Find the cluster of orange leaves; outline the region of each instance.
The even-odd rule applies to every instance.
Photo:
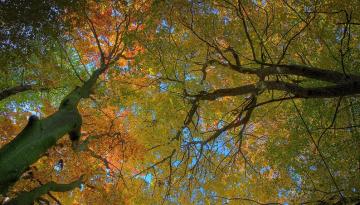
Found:
[[[123,56],[117,59],[117,62],[111,62],[122,67],[128,65],[130,59],[136,56],[139,52],[143,52],[144,50],[135,40],[130,43],[124,43],[124,37],[130,33],[139,31],[143,29],[144,25],[137,20],[137,13],[145,12],[148,8],[143,1],[135,1],[130,5],[125,5],[124,3],[111,1],[103,1],[100,3],[89,1],[86,5],[83,12],[80,12],[81,15],[77,12],[66,16],[67,21],[71,22],[73,29],[69,34],[73,40],[73,45],[79,53],[85,65],[91,63],[98,67],[99,67],[101,58],[99,44],[103,53],[105,62],[110,62],[115,59],[117,55]]]

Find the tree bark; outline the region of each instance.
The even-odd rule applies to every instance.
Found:
[[[39,187],[34,189],[34,190],[27,192],[21,192],[16,198],[12,199],[4,204],[5,205],[29,205],[33,204],[33,202],[41,196],[51,191],[58,192],[64,192],[69,191],[75,188],[80,186],[82,182],[82,176],[81,178],[68,184],[58,184],[54,182],[50,182]]]
[[[210,93],[201,93],[197,95],[193,95],[192,97],[196,97],[200,100],[216,100],[216,99],[228,96],[239,96],[247,94],[255,93],[260,92],[264,90],[269,90],[284,91],[292,95],[297,98],[331,98],[351,95],[360,94],[360,81],[351,81],[347,83],[341,83],[334,85],[321,87],[311,88],[305,88],[293,83],[290,83],[278,81],[264,81],[257,84],[252,84],[233,88],[219,89],[214,91]]]
[[[257,74],[264,77],[272,75],[292,75],[304,77],[317,80],[329,82],[337,84],[340,83],[345,83],[349,81],[360,81],[360,76],[356,75],[350,74],[345,75],[344,73],[327,69],[322,69],[314,67],[310,67],[302,65],[274,65],[268,64],[269,67],[267,67],[257,70]]]
[[[243,74],[249,74],[256,75],[263,79],[268,76],[277,75],[292,75],[321,81],[335,83],[335,84],[340,83],[345,83],[349,81],[360,81],[360,76],[352,74],[347,74],[329,69],[324,69],[302,65],[290,65],[282,64],[278,65],[272,64],[267,64],[265,63],[263,68],[251,69],[253,68],[246,68],[242,66],[238,65],[229,64],[229,65],[225,64],[221,64],[221,65],[229,67],[233,70]]]
[[[78,111],[77,106],[80,100],[88,97],[92,88],[96,83],[99,76],[106,70],[107,66],[103,65],[100,69],[96,70],[88,80],[84,83],[82,87],[77,87],[62,100],[59,110],[46,118],[29,123],[12,141],[4,146],[0,150],[0,193],[5,195],[10,187],[14,184],[29,166],[35,162],[62,137],[67,133],[80,127],[82,122],[82,117]]]
[[[6,89],[0,92],[0,101],[6,98],[21,92],[26,92],[24,91],[32,90],[33,88],[33,86],[29,85],[19,85],[21,86],[17,86],[10,88]]]

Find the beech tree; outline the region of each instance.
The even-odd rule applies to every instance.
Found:
[[[358,96],[360,92],[359,53],[360,16],[356,12],[360,7],[358,1],[312,1],[300,0],[286,1],[256,0],[146,1],[104,1],[71,2],[65,5],[56,1],[43,5],[44,11],[35,16],[34,21],[21,21],[18,25],[38,37],[14,39],[6,29],[1,29],[3,53],[13,58],[2,58],[2,76],[6,76],[0,95],[1,110],[0,189],[5,204],[49,204],[52,200],[59,204],[283,204],[356,204],[360,202],[359,110]],[[35,6],[4,1],[4,8],[23,6],[27,9]],[[53,12],[53,22],[43,17],[48,11]],[[12,18],[3,20],[8,28],[13,24]],[[40,30],[46,24],[55,30]]]

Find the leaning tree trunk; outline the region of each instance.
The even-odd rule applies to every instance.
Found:
[[[80,129],[82,120],[81,116],[78,111],[77,106],[80,100],[89,96],[90,91],[95,84],[99,76],[107,69],[105,65],[93,73],[91,77],[84,83],[82,87],[77,87],[63,99],[59,108],[58,111],[46,118],[34,121],[29,121],[28,125],[9,143],[4,146],[0,149],[0,193],[5,195],[10,187],[14,184],[27,169],[32,164],[45,154],[48,149],[55,145],[57,141],[67,133]]]

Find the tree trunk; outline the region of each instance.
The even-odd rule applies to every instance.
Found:
[[[30,120],[27,126],[9,143],[4,146],[0,149],[0,193],[4,195],[6,194],[10,186],[14,184],[30,165],[37,161],[48,149],[55,145],[58,140],[65,135],[70,132],[81,127],[82,119],[77,109],[77,106],[80,100],[89,96],[91,90],[99,76],[106,70],[107,66],[104,65],[93,73],[91,77],[80,87],[75,88],[72,92],[65,97],[61,103],[59,110],[48,117],[40,120]]]

